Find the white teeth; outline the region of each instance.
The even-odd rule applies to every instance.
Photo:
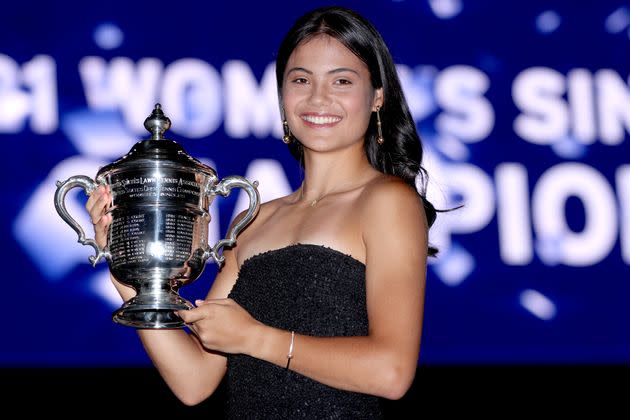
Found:
[[[315,124],[326,124],[335,123],[341,120],[341,118],[340,117],[330,116],[313,116],[310,115],[306,116],[302,116],[301,118],[306,121]]]

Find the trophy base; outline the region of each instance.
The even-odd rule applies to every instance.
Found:
[[[147,298],[139,295],[131,299],[120,307],[112,316],[113,321],[119,324],[140,329],[170,329],[183,328],[185,324],[182,319],[175,314],[175,311],[192,309],[194,306],[185,299],[178,295],[174,294],[169,294],[161,299],[155,299],[155,297]]]

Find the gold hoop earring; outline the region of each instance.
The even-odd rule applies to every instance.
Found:
[[[380,115],[380,106],[377,106],[376,110],[377,122],[377,135],[378,133],[377,140],[376,138],[378,144],[381,145],[384,143],[384,138],[382,133],[382,129]]]
[[[287,144],[291,143],[292,137],[288,124],[288,123],[285,118],[285,120],[283,120],[283,126],[284,134],[282,138],[283,143]]]

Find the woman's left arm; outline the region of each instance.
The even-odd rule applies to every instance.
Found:
[[[402,182],[388,180],[369,187],[364,193],[357,210],[366,251],[366,284],[369,333],[367,337],[336,338],[296,337],[291,369],[324,383],[338,388],[376,395],[391,399],[401,398],[411,386],[417,369],[423,318],[428,240],[428,230],[422,202],[417,193]],[[270,347],[270,355],[280,351],[277,363],[282,363],[282,350],[286,353],[286,337]]]

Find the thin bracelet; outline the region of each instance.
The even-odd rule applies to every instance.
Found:
[[[292,357],[293,359],[294,342],[295,332],[293,331],[291,331],[291,339],[289,349],[289,351],[287,355],[287,361],[286,368],[284,369],[288,370]]]

